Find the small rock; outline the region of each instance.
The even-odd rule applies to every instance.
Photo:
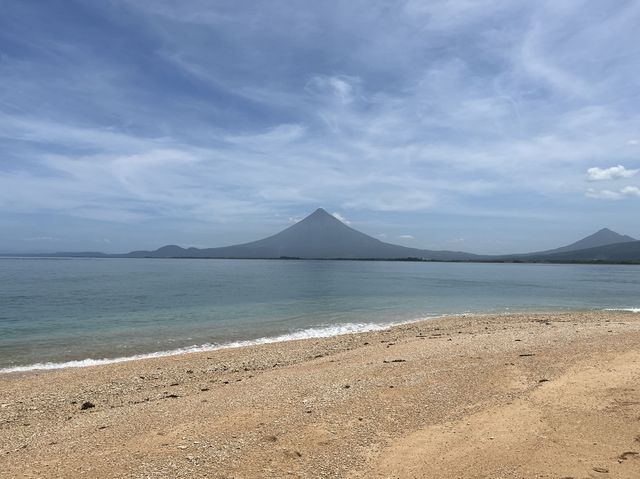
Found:
[[[80,408],[81,410],[85,410],[90,409],[96,407],[94,406],[96,405],[89,401],[86,401],[85,403],[84,401]]]
[[[619,458],[621,460],[626,460],[630,457],[633,457],[639,455],[639,453],[635,451],[627,451],[620,455]]]
[[[595,467],[594,466],[593,471],[600,473],[609,473],[609,470],[607,468],[599,467]]]

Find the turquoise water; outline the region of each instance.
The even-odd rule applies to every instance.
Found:
[[[185,349],[210,348],[259,339],[321,336],[365,329],[414,319],[466,312],[502,312],[510,310],[629,309],[640,307],[640,266],[429,263],[390,262],[137,259],[84,259],[0,258],[0,371],[57,365],[74,361],[71,365],[92,364],[87,359],[117,358]]]

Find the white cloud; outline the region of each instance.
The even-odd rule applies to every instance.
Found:
[[[597,190],[590,188],[586,193],[587,197],[595,199],[614,200],[618,200],[622,197],[620,193],[609,190]]]
[[[633,186],[626,186],[620,190],[621,194],[628,196],[635,196],[640,197],[640,188]]]
[[[352,222],[348,220],[338,212],[335,212],[331,214],[337,219],[343,223],[347,225],[350,225],[351,223]]]
[[[413,240],[416,238],[413,235],[405,234],[397,236],[400,239],[409,240]]]
[[[627,186],[617,191],[607,190],[596,190],[591,188],[586,192],[586,196],[592,198],[596,199],[613,200],[620,200],[626,197],[640,197],[640,188],[633,186]]]
[[[616,166],[607,168],[592,167],[587,170],[588,178],[589,181],[602,181],[620,179],[625,178],[629,178],[635,175],[639,170],[629,170],[620,164]]]

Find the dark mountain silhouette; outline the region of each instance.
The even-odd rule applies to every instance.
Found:
[[[640,242],[629,236],[617,233],[607,228],[603,228],[595,233],[569,245],[555,249],[523,254],[497,256],[496,259],[526,261],[601,261],[610,262],[633,261],[640,261],[640,254],[635,254],[634,246],[624,247],[627,245]]]
[[[130,253],[129,257],[171,257],[224,258],[278,258],[282,257],[316,259],[388,259],[417,258],[437,260],[471,260],[480,256],[462,252],[422,250],[386,243],[353,229],[340,221],[320,207],[308,217],[275,235],[253,242],[228,247],[200,249],[192,248],[186,249],[175,246],[166,246],[154,251],[138,251]]]
[[[563,253],[571,251],[575,251],[589,249],[609,245],[637,241],[636,239],[626,235],[619,234],[607,228],[603,228],[595,233],[569,245],[555,249],[542,252],[532,253],[528,253],[533,255]]]
[[[424,250],[386,243],[349,227],[320,207],[305,219],[274,235],[257,241],[225,247],[200,249],[168,245],[153,251],[135,251],[127,254],[111,255],[100,253],[66,253],[19,255],[23,256],[152,258],[226,258],[249,259],[261,258],[340,259],[387,259],[392,260],[415,259],[439,261],[520,262],[625,262],[640,263],[640,242],[629,236],[619,234],[606,228],[569,245],[555,249],[531,253],[506,255],[477,255],[465,252]]]
[[[627,241],[598,247],[576,250],[568,250],[560,252],[550,253],[543,253],[528,255],[522,259],[528,261],[559,262],[590,262],[623,263],[640,263],[640,241]]]

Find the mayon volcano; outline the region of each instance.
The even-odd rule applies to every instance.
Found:
[[[555,249],[530,253],[502,255],[480,255],[457,251],[417,249],[387,243],[353,229],[323,209],[319,208],[309,216],[280,232],[266,238],[243,244],[213,248],[185,248],[175,245],[168,245],[152,251],[136,251],[125,254],[108,254],[93,252],[34,254],[30,256],[125,258],[195,258],[230,259],[294,259],[403,260],[489,262],[524,262],[589,263],[597,262],[612,263],[640,263],[640,241],[605,228],[574,243]]]
[[[201,249],[193,248],[183,248],[174,245],[166,246],[154,251],[138,251],[130,253],[129,257],[175,257],[210,258],[289,258],[314,259],[392,259],[419,258],[427,260],[473,260],[481,257],[470,253],[447,251],[434,251],[417,249],[386,243],[356,230],[345,224],[320,207],[310,215],[286,229],[272,236],[253,242],[226,247]]]
[[[281,232],[263,239],[238,245],[214,248],[184,248],[174,245],[165,246],[153,251],[135,251],[125,255],[108,255],[111,256],[145,258],[194,258],[267,259],[288,258],[311,259],[384,259],[392,260],[415,259],[430,261],[515,261],[540,262],[640,262],[640,242],[631,237],[619,234],[605,228],[572,244],[552,250],[514,255],[491,256],[455,251],[437,251],[405,247],[384,242],[349,227],[322,208],[318,208],[312,214]]]

